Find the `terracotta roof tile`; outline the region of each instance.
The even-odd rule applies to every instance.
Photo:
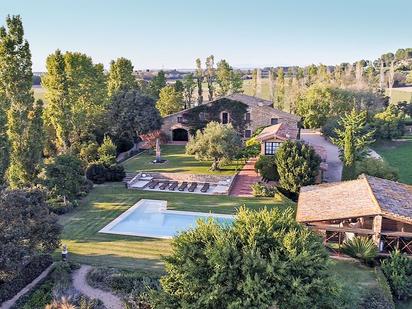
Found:
[[[359,179],[350,181],[341,182],[302,187],[300,193],[297,212],[297,221],[302,222],[306,222],[339,219],[354,217],[369,216],[380,214],[386,216],[400,218],[407,221],[412,222],[412,186],[396,182],[370,176],[362,175]]]

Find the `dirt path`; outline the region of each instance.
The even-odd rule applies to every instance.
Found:
[[[86,277],[88,273],[92,268],[91,266],[83,265],[82,264],[81,268],[74,272],[73,277],[73,285],[78,291],[92,299],[98,299],[102,301],[104,305],[107,309],[123,309],[121,299],[111,293],[98,289],[91,287],[87,282]]]
[[[53,264],[47,268],[35,279],[29,284],[25,287],[17,294],[11,299],[3,303],[0,307],[0,309],[8,309],[12,307],[20,297],[21,297],[27,293],[49,274],[49,273],[53,267]]]

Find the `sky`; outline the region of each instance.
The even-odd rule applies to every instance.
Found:
[[[94,62],[104,64],[107,69],[110,61],[119,57],[126,57],[132,61],[135,69],[192,69],[196,58],[204,59],[212,53],[217,60],[225,59],[233,66],[239,68],[249,68],[269,66],[323,64],[333,65],[344,62],[353,62],[360,59],[376,59],[382,54],[399,48],[412,47],[412,28],[410,22],[412,0],[271,0],[202,0],[66,0],[0,0],[0,24],[4,24],[7,14],[20,14],[24,23],[25,35],[31,47],[34,72],[45,71],[45,58],[57,49],[82,52],[92,57]]]

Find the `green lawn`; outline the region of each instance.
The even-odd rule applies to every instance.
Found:
[[[398,169],[400,177],[400,182],[412,184],[412,140],[405,141],[400,141],[384,142],[376,143],[371,147],[377,152],[392,166]]]
[[[176,172],[180,173],[203,174],[232,175],[238,170],[242,168],[242,164],[234,164],[225,166],[219,171],[210,171],[211,162],[207,161],[199,161],[194,158],[194,156],[189,156],[185,154],[185,146],[181,145],[161,145],[161,155],[163,159],[167,160],[167,162],[160,164],[153,164],[152,162],[155,158],[154,154],[149,154],[146,152],[139,154],[124,162],[123,164],[127,172],[147,171],[158,172]]]
[[[252,209],[257,209],[265,207],[284,207],[291,204],[290,200],[276,201],[272,198],[238,198],[227,196],[211,196],[192,194],[130,190],[125,189],[123,184],[117,183],[110,183],[95,187],[91,193],[86,197],[75,211],[61,217],[60,222],[64,227],[62,238],[62,244],[67,244],[72,260],[82,263],[96,265],[122,268],[135,267],[147,270],[162,270],[162,265],[160,259],[161,255],[169,254],[170,246],[170,241],[166,240],[105,234],[98,233],[98,231],[115,218],[142,198],[168,200],[168,209],[223,213],[230,214],[235,212],[236,208],[242,205]]]

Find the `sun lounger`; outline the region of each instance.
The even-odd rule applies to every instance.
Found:
[[[188,190],[190,192],[194,192],[194,191],[196,188],[198,184],[195,182],[193,182],[190,186]]]
[[[159,186],[160,191],[161,190],[164,190],[169,186],[170,182],[168,181],[165,182]]]
[[[174,191],[178,185],[178,183],[179,182],[175,181],[171,183],[169,187],[170,192],[171,191]]]
[[[201,192],[205,193],[209,190],[210,184],[208,183],[204,183],[204,184],[201,189]]]
[[[149,184],[148,188],[149,186],[149,189],[154,189],[159,183],[159,181],[153,181],[151,182],[153,183]]]
[[[187,182],[183,182],[179,187],[178,190],[180,191],[184,191],[188,185],[188,183]]]

